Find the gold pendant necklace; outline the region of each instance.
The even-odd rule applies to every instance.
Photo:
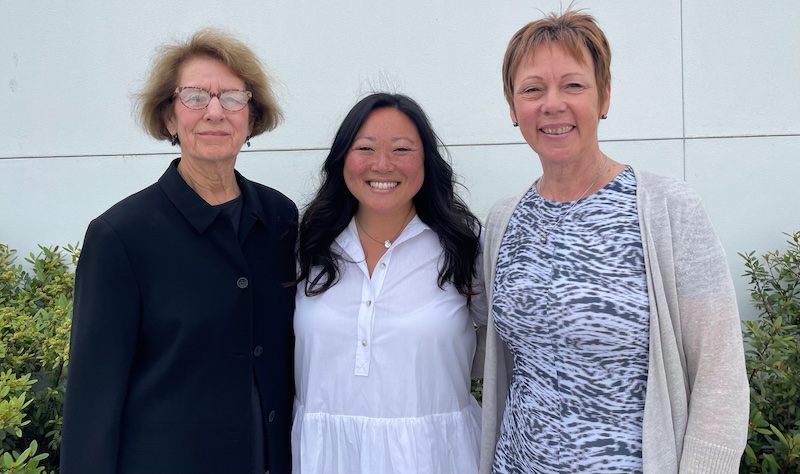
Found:
[[[414,209],[414,206],[412,205],[404,219],[399,230],[396,234],[393,239],[387,239],[383,241],[377,239],[368,233],[363,226],[359,221],[357,217],[354,216],[354,218],[358,228],[368,237],[372,240],[378,243],[383,245],[387,249],[389,249],[393,243],[399,236],[402,232],[408,222],[409,217]]]

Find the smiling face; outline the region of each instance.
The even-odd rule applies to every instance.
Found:
[[[424,149],[416,126],[405,114],[394,108],[387,107],[374,110],[369,114],[357,134],[345,158],[344,169],[344,180],[349,190],[359,203],[357,213],[362,216],[369,214],[403,217],[407,215],[412,205],[412,199],[419,191],[424,181]]]
[[[558,42],[537,47],[532,54],[517,70],[513,80],[513,107],[511,111],[512,121],[517,122],[525,140],[543,160],[555,163],[564,163],[590,157],[600,152],[597,133],[599,118],[608,111],[610,85],[604,100],[600,104],[592,60],[587,50],[582,48],[583,62],[576,61]]]
[[[214,97],[205,109],[194,110],[187,107],[176,97],[173,105],[172,116],[166,119],[167,128],[172,135],[177,134],[180,141],[182,159],[194,162],[196,164],[235,160],[252,127],[249,117],[249,105],[238,111],[231,112],[222,108],[218,98]],[[194,57],[182,63],[178,77],[178,87],[198,87],[213,93],[219,93],[226,90],[245,90],[244,81],[230,70],[227,66],[218,60],[205,57]]]

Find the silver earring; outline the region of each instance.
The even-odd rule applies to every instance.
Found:
[[[606,119],[608,118],[607,114],[603,114],[602,116],[601,114],[601,119],[605,120]]]
[[[173,134],[175,135],[172,135],[171,144],[173,146],[177,145],[179,141],[178,139],[178,135],[177,134]]]
[[[250,147],[251,145],[250,140],[251,136],[248,136],[246,139],[246,143],[247,147]]]
[[[519,126],[518,123],[519,122],[514,122],[512,123],[513,127],[517,127]]]

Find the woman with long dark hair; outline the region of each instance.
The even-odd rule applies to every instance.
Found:
[[[455,192],[454,172],[440,152],[440,143],[420,105],[404,95],[372,94],[356,104],[341,124],[322,170],[322,185],[301,220],[298,253],[300,271],[295,314],[295,373],[297,394],[293,432],[293,470],[299,473],[386,473],[403,472],[460,473],[477,472],[480,431],[480,410],[470,393],[470,369],[475,349],[474,317],[486,314],[478,268],[480,223]]]

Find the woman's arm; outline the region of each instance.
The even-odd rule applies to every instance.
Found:
[[[680,239],[675,246],[675,270],[683,347],[686,359],[686,373],[690,392],[687,423],[680,465],[680,473],[699,472],[736,472],[746,443],[749,412],[749,388],[746,375],[741,325],[733,284],[723,248],[702,205],[698,203],[683,219],[680,232]]]
[[[61,474],[116,473],[117,468],[122,418],[129,377],[135,351],[140,310],[139,288],[123,244],[114,230],[100,217],[91,223],[87,232],[76,272],[75,302],[73,316],[61,453]]]

